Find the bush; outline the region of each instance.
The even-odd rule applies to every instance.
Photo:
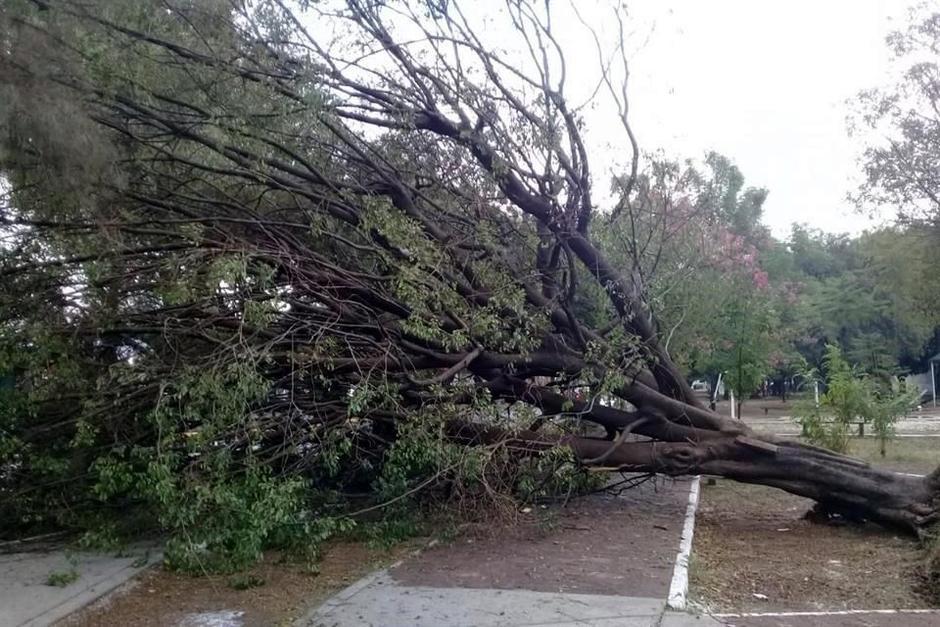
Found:
[[[906,382],[894,377],[881,381],[856,370],[844,358],[838,346],[828,344],[824,360],[826,375],[826,388],[817,405],[812,401],[804,401],[797,406],[796,415],[802,429],[802,435],[811,442],[838,452],[846,452],[853,422],[869,423],[880,441],[881,453],[884,457],[887,440],[893,436],[895,422],[916,403],[920,391],[907,386]]]

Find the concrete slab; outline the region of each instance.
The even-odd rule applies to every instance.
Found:
[[[161,559],[157,553],[147,558],[144,550],[132,551],[125,557],[89,552],[70,553],[64,550],[53,550],[0,554],[0,627],[37,627],[49,625],[99,598],[129,580],[144,568]],[[78,576],[74,581],[61,587],[46,585],[51,573],[73,573]]]
[[[389,627],[437,627],[444,625],[459,627],[535,626],[540,625],[600,625],[651,626],[657,623],[665,605],[665,599],[657,599],[602,595],[566,594],[517,590],[441,588],[396,585],[387,578],[379,577],[365,587],[357,586],[347,594],[341,593],[297,622],[297,626],[318,627],[376,626]]]
[[[656,618],[644,617],[613,617],[607,618],[594,619],[583,621],[573,621],[542,623],[535,625],[525,624],[525,627],[656,627]]]

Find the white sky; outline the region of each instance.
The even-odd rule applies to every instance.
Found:
[[[884,42],[885,34],[902,25],[908,4],[903,0],[636,0],[628,5],[633,18],[635,49],[630,56],[633,122],[643,149],[664,148],[668,153],[696,157],[712,148],[731,157],[741,169],[748,185],[769,187],[764,220],[778,237],[786,235],[793,221],[830,231],[858,232],[871,222],[856,213],[845,195],[856,188],[861,170],[857,162],[862,140],[848,137],[846,120],[851,108],[847,101],[862,89],[883,85],[890,80],[890,53]]]

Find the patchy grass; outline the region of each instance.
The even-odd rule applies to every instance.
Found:
[[[880,445],[877,438],[854,438],[850,440],[848,454],[870,462],[875,465],[882,465],[897,471],[927,474],[940,465],[940,438],[926,437],[909,437],[892,439],[887,444],[885,457],[880,456]]]
[[[46,585],[56,587],[66,587],[79,579],[80,575],[76,569],[73,568],[66,571],[53,571],[48,574],[46,581]]]
[[[690,569],[692,598],[710,609],[724,611],[747,611],[924,608],[937,601],[922,596],[923,551],[917,541],[875,525],[830,526],[812,523],[802,518],[814,502],[771,488],[719,480],[713,485],[703,484]],[[876,438],[852,438],[847,454],[896,471],[927,474],[940,464],[940,438],[898,438],[889,442],[883,458]]]

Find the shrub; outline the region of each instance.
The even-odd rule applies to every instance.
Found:
[[[920,392],[896,377],[884,380],[879,380],[855,369],[845,360],[839,347],[835,345],[828,345],[824,359],[826,374],[826,390],[820,397],[818,405],[811,401],[806,401],[798,405],[796,415],[801,426],[803,436],[811,442],[839,452],[846,452],[853,422],[869,423],[880,441],[881,455],[885,455],[886,442],[893,435],[895,422],[917,401]]]

